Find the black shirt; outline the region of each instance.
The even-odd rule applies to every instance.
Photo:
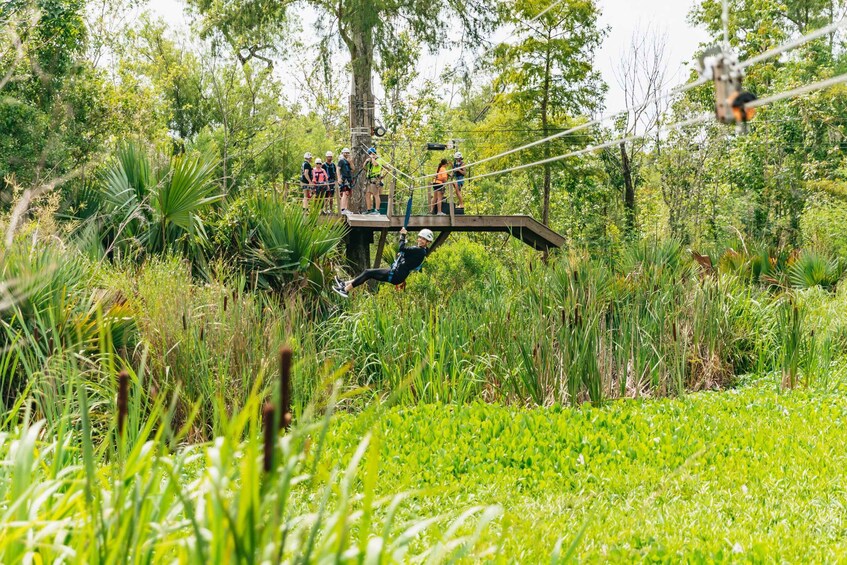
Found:
[[[338,164],[340,170],[341,180],[352,184],[353,178],[352,172],[352,168],[348,160],[342,157],[339,161]]]
[[[423,262],[427,253],[427,249],[422,247],[406,245],[406,236],[401,234],[399,251],[391,269],[395,274],[391,281],[396,283],[406,279],[409,273],[417,269]]]
[[[301,167],[301,182],[305,184],[310,184],[312,181],[312,165],[308,161],[304,161]],[[308,171],[308,176],[307,178],[306,171]]]
[[[336,163],[324,163],[324,169],[327,173],[328,179],[328,185],[334,185],[337,180],[337,168]]]
[[[454,172],[453,173],[455,178],[460,179],[464,179],[466,171],[458,169],[464,169],[464,164],[463,160],[454,160],[453,165]]]

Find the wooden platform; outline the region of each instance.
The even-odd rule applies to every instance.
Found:
[[[498,216],[457,215],[453,217],[428,215],[429,216],[411,216],[408,228],[410,232],[425,228],[440,232],[436,243],[441,243],[452,232],[501,232],[510,234],[537,250],[543,251],[562,247],[565,243],[565,238],[529,216],[524,215]],[[400,231],[404,218],[400,216],[368,215],[354,214],[344,217],[348,226],[353,230],[360,230],[373,232],[382,231]]]

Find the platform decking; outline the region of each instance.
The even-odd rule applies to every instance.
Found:
[[[426,215],[410,217],[408,229],[412,231],[428,228],[440,233],[438,239],[443,241],[450,232],[499,232],[508,233],[539,251],[547,251],[554,248],[561,248],[565,243],[565,238],[529,216],[523,215],[498,216],[484,215],[465,215],[445,216]],[[392,231],[399,231],[403,225],[403,216],[396,216],[352,214],[344,217],[351,230],[360,230],[373,232]]]

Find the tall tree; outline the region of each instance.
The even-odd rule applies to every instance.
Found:
[[[571,117],[596,110],[601,106],[604,88],[599,72],[593,68],[593,57],[605,33],[597,25],[599,11],[594,1],[566,0],[552,4],[547,0],[518,0],[512,6],[508,16],[515,26],[532,20],[526,25],[532,29],[514,44],[502,44],[495,52],[496,62],[500,72],[496,80],[503,87],[504,101],[519,108],[524,124],[536,126],[543,138],[551,135]],[[549,225],[549,218],[553,163],[543,165],[542,196],[542,222]],[[540,151],[544,159],[551,157],[554,145],[546,142]]]
[[[350,55],[352,73],[350,107],[351,147],[354,153],[354,164],[361,167],[365,159],[366,149],[372,142],[370,129],[374,110],[373,75],[382,61],[391,59],[390,55],[400,49],[405,49],[405,42],[399,38],[404,31],[416,42],[435,49],[447,40],[449,30],[454,24],[463,26],[469,39],[479,43],[494,26],[497,10],[483,0],[451,0],[441,3],[424,0],[409,0],[402,2],[375,2],[371,0],[308,0],[307,4],[322,14],[322,25],[316,30],[323,34],[323,41],[331,42],[337,32]],[[229,35],[240,52],[255,57],[269,46],[263,42],[273,30],[273,20],[287,21],[286,7],[296,5],[269,0],[250,0],[234,3],[223,0],[189,0],[205,17],[208,25],[224,31],[235,29],[241,33],[243,45],[238,45],[238,34]],[[362,267],[369,265],[369,241],[348,241],[348,259],[355,265]],[[352,207],[360,209],[364,206],[364,188],[361,182],[353,196]],[[273,8],[266,11],[261,8],[270,3]],[[274,47],[281,47],[278,40]]]
[[[663,89],[667,67],[666,46],[666,36],[649,29],[645,32],[636,29],[626,52],[622,54],[615,74],[624,97],[626,110],[617,123],[619,133],[624,137],[644,136],[629,143],[621,142],[615,153],[619,153],[619,166],[623,183],[625,221],[628,235],[634,234],[636,225],[636,191],[641,164],[645,156],[645,147],[647,143],[647,134],[654,130],[653,147],[658,154],[661,150],[661,138],[658,126],[661,117],[667,108],[666,102],[660,99],[659,95]]]

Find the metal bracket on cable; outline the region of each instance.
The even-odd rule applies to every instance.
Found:
[[[736,124],[738,133],[747,133],[747,122],[752,119],[756,110],[744,106],[756,99],[755,95],[742,90],[743,71],[740,67],[736,56],[724,48],[717,46],[713,46],[702,53],[698,59],[698,71],[701,77],[708,77],[707,70],[711,70],[711,77],[714,82],[715,90],[715,114],[718,121],[724,124]]]

